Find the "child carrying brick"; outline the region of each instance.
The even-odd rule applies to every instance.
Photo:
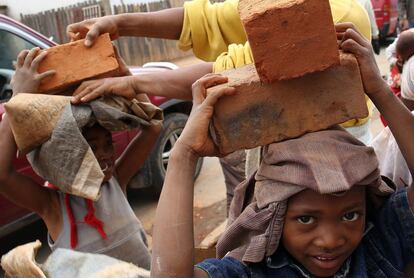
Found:
[[[227,0],[222,2],[211,4],[209,0],[193,0],[184,2],[183,7],[167,9],[158,12],[142,13],[131,13],[114,15],[91,19],[69,25],[66,30],[71,39],[76,40],[85,38],[85,44],[89,46],[95,42],[99,35],[109,32],[113,40],[121,36],[153,37],[178,40],[179,48],[186,51],[191,49],[196,57],[204,61],[214,61],[213,72],[217,73],[221,71],[240,67],[254,62],[246,34],[238,12],[239,0]],[[332,16],[334,23],[352,22],[364,37],[371,41],[371,26],[367,13],[357,0],[329,0]],[[113,78],[112,82],[107,82],[97,90],[99,94],[103,94],[107,91],[123,90],[127,85],[138,91],[143,91],[148,94],[161,95],[173,98],[191,98],[189,89],[180,87],[179,90],[175,90],[181,83],[166,90],[160,90],[156,92],[147,91],[146,80],[150,76],[134,76],[118,82]],[[370,117],[350,120],[342,125],[352,134],[366,143],[370,141],[369,124]],[[201,63],[200,68],[192,69],[193,72],[183,70],[183,75],[191,75],[195,72],[212,71],[207,65],[203,70]],[[372,104],[367,98],[367,106],[371,112]],[[84,91],[89,90],[88,86],[83,86]],[[97,84],[90,83],[90,88]],[[76,93],[84,93],[80,91]]]
[[[215,61],[213,67],[209,62],[169,72],[162,76],[141,75],[123,78],[112,78],[104,83],[98,84],[99,81],[93,81],[82,85],[76,93],[78,100],[92,89],[95,91],[94,95],[101,95],[111,91],[123,91],[127,85],[133,90],[149,94],[166,96],[172,98],[180,98],[191,99],[190,85],[196,80],[208,72],[218,72],[229,69],[237,68],[253,62],[251,50],[238,11],[239,0],[227,0],[220,3],[211,4],[209,0],[194,0],[185,2],[183,7],[162,10],[157,12],[120,14],[87,20],[69,25],[67,29],[70,37],[74,40],[85,38],[86,45],[92,45],[100,34],[109,32],[112,39],[122,36],[143,36],[165,38],[179,40],[178,45],[182,50],[192,50],[196,57],[205,61]],[[251,169],[257,169],[258,151],[249,151],[247,157],[244,150],[240,150],[220,159],[225,179],[228,206],[230,205],[236,185],[245,179],[245,172],[249,173]],[[369,19],[362,6],[355,0],[329,0],[334,22],[353,22],[361,33],[370,41],[371,35]],[[343,124],[350,132],[365,142],[370,141],[369,124],[370,116],[364,119],[353,119]],[[148,85],[150,79],[156,79],[159,85],[155,89]],[[180,74],[182,78],[167,78],[175,73]],[[367,97],[367,107],[372,111],[372,104]]]
[[[105,176],[101,190],[101,195],[98,201],[94,202],[43,187],[30,178],[13,170],[12,162],[17,150],[15,141],[9,124],[8,115],[5,114],[0,124],[0,148],[2,152],[0,159],[0,193],[17,204],[37,213],[44,221],[48,229],[49,240],[52,250],[59,248],[70,248],[83,252],[105,254],[136,265],[146,269],[150,268],[150,254],[146,246],[145,233],[140,223],[129,205],[125,195],[127,185],[129,181],[141,167],[155,142],[161,128],[158,123],[145,128],[130,144],[116,162],[111,133],[98,124],[83,129],[82,133],[90,146]],[[22,51],[17,58],[17,68],[12,82],[14,95],[22,92],[29,93],[35,93],[41,81],[54,71],[38,74],[37,69],[40,62],[45,58],[47,52],[42,52],[37,56],[39,49],[33,49],[29,51]]]
[[[188,122],[172,153],[154,224],[152,277],[384,277],[402,277],[404,268],[409,262],[414,260],[414,214],[414,188],[405,188],[393,194],[393,183],[379,175],[377,159],[372,148],[366,146],[338,127],[305,135],[301,137],[266,146],[263,161],[257,173],[237,187],[230,213],[229,225],[217,244],[217,259],[209,259],[194,266],[193,203],[193,175],[198,157],[220,155],[208,134],[209,125],[217,99],[224,95],[231,95],[233,90],[228,88],[206,96],[206,88],[227,81],[224,77],[213,75],[200,79],[193,87],[194,106]],[[380,76],[370,43],[359,34],[351,24],[343,23],[336,26],[341,49],[357,56],[365,91],[385,117],[401,148],[411,171],[414,172],[414,147],[411,142],[414,134],[414,117],[397,99]]]

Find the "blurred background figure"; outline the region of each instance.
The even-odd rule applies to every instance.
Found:
[[[401,31],[414,27],[414,5],[413,0],[399,0],[398,3],[399,19],[399,23]]]
[[[372,4],[370,0],[358,0],[360,4],[364,7],[368,14],[371,26],[372,40],[372,44],[375,54],[379,55],[380,53],[380,49],[379,30],[376,21],[376,20]]]

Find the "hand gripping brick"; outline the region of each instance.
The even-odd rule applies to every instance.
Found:
[[[39,66],[38,72],[41,73],[50,70],[56,70],[56,74],[42,81],[38,92],[49,92],[67,88],[84,80],[105,75],[110,76],[117,73],[119,66],[115,56],[113,46],[110,39],[109,34],[104,34],[99,37],[92,47],[88,48],[84,47],[84,40],[77,41],[61,45],[47,49],[48,55]]]
[[[350,119],[363,118],[368,115],[363,86],[357,61],[352,54],[341,54],[341,61],[340,66],[333,67],[321,72],[317,72],[298,78],[288,80],[278,81],[271,84],[265,84],[260,81],[254,66],[250,65],[222,73],[230,79],[228,83],[209,88],[207,94],[213,93],[221,88],[230,86],[235,87],[237,91],[235,95],[221,97],[215,107],[212,123],[212,135],[219,148],[221,154],[227,154],[240,149],[248,149],[291,138],[297,137],[305,133],[325,129],[333,125],[342,123]]]

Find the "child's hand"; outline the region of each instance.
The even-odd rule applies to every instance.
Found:
[[[40,74],[37,72],[40,62],[46,57],[47,53],[46,51],[42,51],[39,55],[37,55],[40,50],[39,48],[34,48],[30,50],[24,50],[20,52],[17,58],[16,71],[12,78],[11,83],[13,92],[13,96],[19,93],[36,93],[41,82],[45,78],[51,76],[55,74],[55,70],[50,70]]]
[[[369,41],[364,38],[356,29],[352,23],[341,23],[335,25],[340,48],[346,52],[354,54],[358,61],[365,92],[370,97],[376,93],[383,92],[385,87],[388,87],[386,83],[382,78],[380,72],[376,63],[372,47]]]
[[[71,101],[73,104],[84,103],[89,102],[100,97],[104,95],[112,94],[124,97],[128,99],[132,99],[136,97],[136,93],[133,85],[134,79],[130,76],[124,76],[122,77],[105,78],[96,80],[85,81],[78,87],[74,93]]]
[[[196,155],[200,157],[207,156],[215,156],[220,155],[215,144],[213,142],[209,134],[209,126],[214,110],[214,106],[221,96],[234,94],[235,90],[234,88],[230,87],[219,90],[206,96],[207,88],[220,84],[226,83],[229,80],[225,77],[217,74],[208,74],[194,83],[192,88],[193,100],[193,107],[190,116],[182,133],[177,142],[177,144],[181,144],[185,146]]]
[[[68,25],[67,30],[67,34],[72,41],[79,40],[85,38],[85,46],[89,47],[93,45],[96,40],[100,35],[105,33],[109,33],[112,40],[118,39],[119,35],[118,28],[117,24],[115,20],[115,16],[106,16],[104,17],[96,18],[85,20],[81,22],[75,23]]]
[[[132,76],[132,74],[127,66],[125,62],[119,54],[117,47],[114,45],[115,56],[118,62],[119,66],[119,72],[121,76],[125,76],[125,78],[121,77],[99,79],[97,80],[92,80],[83,82],[76,90],[73,94],[72,103],[75,104],[83,102],[88,102],[100,97],[104,95],[110,94],[122,96],[126,98],[131,99],[135,98],[137,94],[136,93],[133,85],[134,79],[127,76]]]

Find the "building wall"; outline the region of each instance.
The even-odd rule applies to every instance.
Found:
[[[15,19],[20,20],[20,14],[30,14],[37,13],[48,10],[67,6],[82,2],[85,2],[85,0],[0,0],[0,5],[4,5],[8,6],[8,15]],[[122,2],[126,4],[135,3],[144,3],[152,0],[110,0],[112,6],[121,4]]]

